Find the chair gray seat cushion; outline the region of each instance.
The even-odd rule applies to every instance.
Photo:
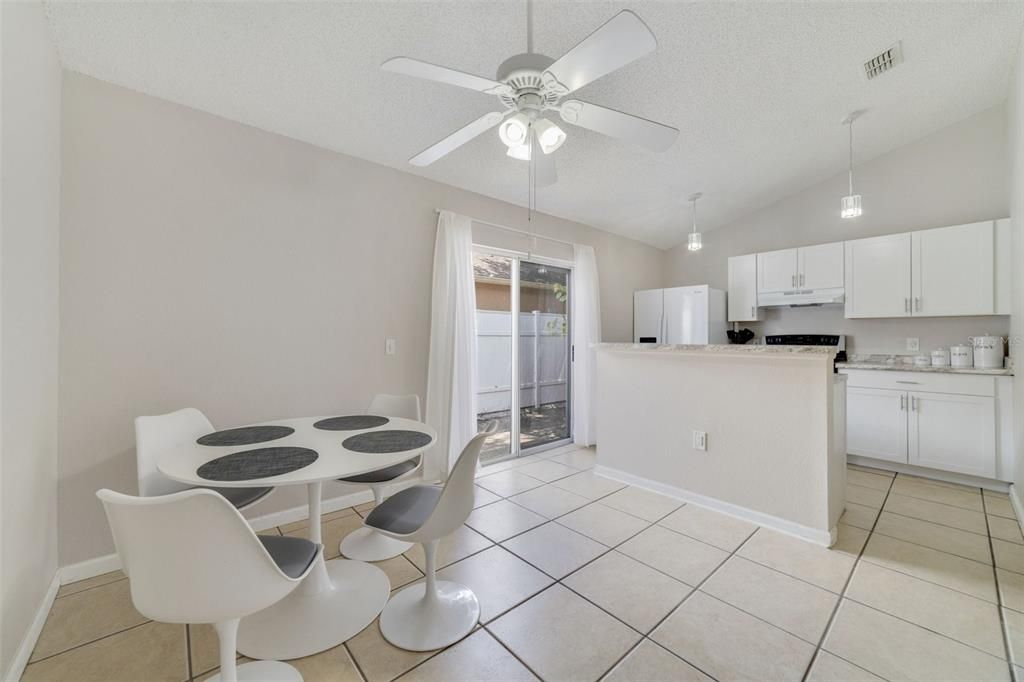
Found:
[[[378,483],[390,481],[399,477],[415,469],[418,464],[419,458],[413,458],[413,459],[367,473],[345,478],[337,479],[340,481],[348,483]]]
[[[396,534],[403,535],[411,533],[419,529],[431,515],[441,495],[443,488],[435,486],[419,485],[398,492],[373,509],[364,521],[365,525]]]
[[[240,488],[217,487],[206,487],[220,494],[224,497],[237,509],[241,509],[254,503],[269,494],[274,489],[270,487]]]
[[[273,536],[259,535],[258,538],[282,572],[293,579],[301,576],[312,562],[316,555],[318,546],[314,543],[303,538],[284,536]]]

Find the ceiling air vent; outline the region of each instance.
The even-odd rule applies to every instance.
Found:
[[[868,80],[873,79],[902,63],[903,59],[901,43],[897,42],[885,50],[871,58],[863,64],[864,71]]]

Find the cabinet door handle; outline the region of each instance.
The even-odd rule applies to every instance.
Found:
[[[791,287],[796,287],[796,275],[794,274],[795,275],[791,275]]]
[[[908,298],[904,298],[904,311],[908,313],[911,312],[910,303],[910,299]]]
[[[753,306],[751,306],[751,313],[750,311],[751,318],[754,318],[755,316],[755,307]]]
[[[805,277],[805,276],[802,272],[799,276],[799,285],[802,286],[804,285]]]
[[[917,401],[916,397],[912,396],[911,397],[911,410],[913,411],[917,411]]]
[[[900,399],[900,410],[903,411],[906,409],[906,396],[905,394],[901,394]]]
[[[914,307],[916,312],[920,312],[921,310],[921,301],[920,297],[914,297]]]
[[[917,381],[898,380],[894,383],[903,384],[918,385],[921,383]]]

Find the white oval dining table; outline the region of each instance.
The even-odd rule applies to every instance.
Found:
[[[287,426],[295,431],[282,438],[245,445],[213,446],[193,442],[168,451],[158,461],[158,470],[169,478],[195,486],[252,487],[303,485],[307,487],[309,510],[309,540],[322,545],[320,518],[323,482],[358,475],[402,462],[422,453],[436,441],[436,432],[423,422],[391,417],[386,424],[372,428],[345,430],[324,430],[313,426],[327,416],[276,420],[248,426]],[[334,647],[350,638],[372,623],[386,605],[390,591],[390,583],[385,573],[373,564],[344,559],[325,561],[321,552],[313,569],[300,586],[275,605],[241,620],[237,643],[238,652],[255,659],[287,660],[311,655]],[[198,469],[211,461],[232,453],[270,447],[298,447],[317,452],[316,460],[294,471],[273,476],[240,480],[210,480],[199,475]],[[387,453],[369,453],[350,450],[342,444],[349,437],[370,432],[389,430],[413,431],[430,436],[430,441],[417,447]]]

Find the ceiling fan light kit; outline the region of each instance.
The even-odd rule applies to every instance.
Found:
[[[500,63],[494,80],[406,57],[391,58],[381,65],[384,70],[458,86],[498,97],[504,110],[489,113],[468,124],[410,159],[411,164],[425,167],[497,125],[499,138],[508,147],[507,156],[530,161],[537,166],[534,176],[537,185],[552,185],[557,179],[553,158],[547,158],[564,144],[568,134],[543,114],[556,112],[564,122],[636,144],[658,152],[668,150],[678,135],[677,129],[629,114],[566,97],[576,90],[656,50],[657,42],[652,32],[637,15],[628,10],[621,11],[557,60],[532,51],[532,5],[528,5],[527,53],[512,56]],[[530,153],[535,141],[543,154]]]

